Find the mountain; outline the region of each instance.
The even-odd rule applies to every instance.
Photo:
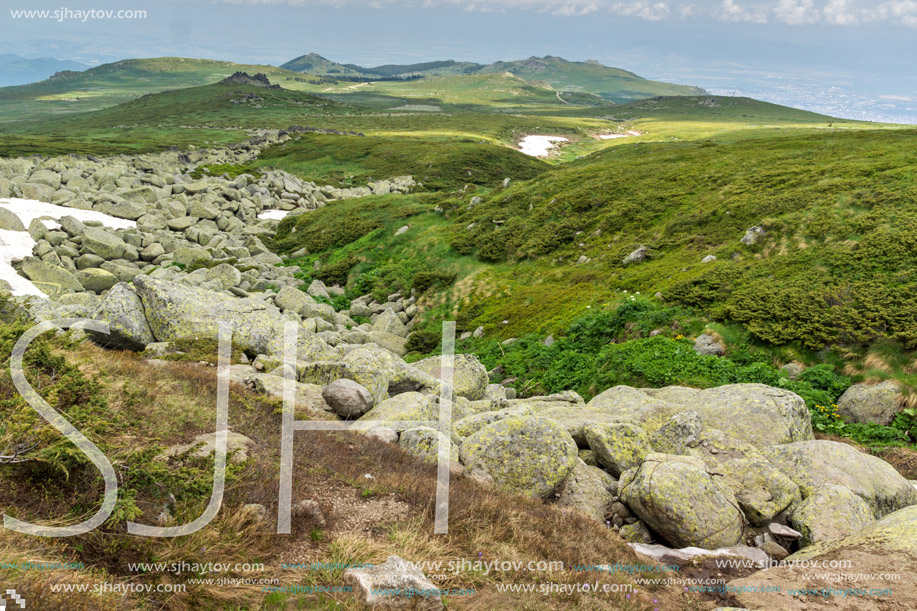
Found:
[[[499,73],[509,73],[530,82],[544,83],[561,92],[595,94],[611,102],[622,103],[658,96],[681,96],[702,95],[707,92],[700,88],[649,80],[628,71],[606,66],[596,61],[575,62],[552,56],[536,57],[515,61],[500,61],[487,65],[449,60],[402,65],[392,64],[368,68],[352,64],[338,64],[314,53],[310,53],[283,64],[281,68],[292,71],[322,76],[361,77],[368,79],[413,76],[464,75]]]
[[[593,93],[607,100],[619,103],[657,96],[679,96],[702,95],[707,92],[700,88],[649,80],[628,71],[606,66],[596,61],[572,62],[559,57],[546,56],[541,58],[533,57],[523,60],[506,62],[499,61],[482,68],[480,72],[509,72],[526,80],[544,82],[561,91]]]
[[[39,58],[29,59],[10,54],[0,55],[0,87],[20,85],[45,79],[60,71],[68,70],[73,71],[80,71],[88,68],[89,66],[70,60],[60,60],[52,58]]]

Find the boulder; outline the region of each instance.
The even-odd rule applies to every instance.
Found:
[[[222,263],[207,270],[204,277],[206,281],[217,281],[223,289],[228,289],[236,286],[241,282],[242,278],[241,272],[233,266],[227,263]]]
[[[837,405],[839,414],[847,421],[857,423],[873,423],[883,425],[890,425],[900,409],[899,396],[900,390],[897,383],[893,379],[877,384],[870,385],[862,383],[852,385],[839,397]]]
[[[196,436],[191,443],[173,446],[166,450],[165,457],[179,456],[191,450],[194,457],[206,458],[215,453],[217,434],[213,433],[206,433]],[[254,444],[254,441],[244,435],[230,431],[227,434],[226,446],[227,456],[232,463],[243,463],[248,457],[248,452]]]
[[[440,611],[444,608],[436,585],[432,582],[414,565],[403,560],[397,556],[389,556],[385,564],[372,566],[368,568],[349,568],[344,570],[342,580],[344,584],[350,586],[357,597],[366,608],[375,609],[408,609],[418,611]]]
[[[810,545],[814,543],[839,539],[857,532],[875,521],[872,511],[863,499],[843,486],[827,484],[818,488],[802,502],[794,507],[789,519],[792,525],[802,536],[802,546]]]
[[[833,484],[843,486],[859,496],[867,503],[875,516],[880,517],[897,510],[917,503],[917,490],[889,464],[879,458],[865,454],[846,444],[824,440],[814,440],[775,446],[763,451],[768,460],[798,485],[804,499],[826,484]]]
[[[403,449],[427,462],[438,463],[439,443],[444,441],[449,449],[449,460],[458,461],[458,451],[455,445],[441,431],[428,427],[417,427],[403,431],[400,436],[399,444]]]
[[[474,355],[462,354],[455,354],[453,365],[453,389],[456,395],[464,397],[472,401],[483,399],[489,380],[486,369]],[[428,374],[439,380],[442,380],[441,364],[443,360],[438,356],[433,356],[416,362],[411,365],[416,369]]]
[[[0,206],[0,230],[15,231],[26,231],[26,228],[18,216],[13,212],[7,208]]]
[[[453,425],[453,432],[461,437],[467,437],[475,433],[484,427],[499,420],[516,417],[531,417],[535,415],[533,411],[529,408],[524,406],[516,406],[499,410],[480,413],[471,415],[459,420],[455,421]]]
[[[721,462],[715,471],[723,476],[722,483],[732,490],[738,503],[749,522],[755,526],[766,526],[775,516],[790,506],[801,498],[798,486],[769,462],[763,459],[742,457]]]
[[[109,335],[89,332],[93,339],[99,344],[119,349],[134,350],[143,350],[146,345],[154,343],[155,339],[147,322],[141,300],[128,284],[120,283],[111,288],[92,315],[93,319],[109,323]]]
[[[917,597],[917,581],[912,578],[914,568],[917,564],[917,506],[911,506],[889,514],[859,531],[841,539],[816,543],[789,556],[784,565],[768,568],[728,583],[739,604],[756,609],[779,609],[789,611],[809,611],[815,609],[838,609],[840,604],[846,604],[845,608],[867,611],[910,608]],[[838,560],[849,562],[849,568],[812,570]],[[813,590],[813,596],[787,596],[790,589],[799,590]],[[876,576],[866,582],[862,581],[864,575]],[[873,595],[865,595],[870,590],[877,590]],[[831,580],[825,580],[826,572],[831,575]],[[837,595],[829,595],[830,589],[834,589]],[[847,599],[840,596],[841,592],[848,594]],[[860,594],[851,593],[851,589],[859,590]],[[897,573],[901,578],[892,578]]]
[[[105,270],[97,268],[88,268],[76,272],[75,276],[85,290],[100,293],[113,287],[119,280],[117,276]]]
[[[121,259],[124,255],[128,245],[118,236],[114,233],[105,229],[97,227],[85,227],[82,237],[82,245],[87,252],[108,260]]]
[[[648,249],[644,246],[640,246],[635,250],[625,257],[622,262],[625,265],[642,262],[648,258]]]
[[[370,392],[364,386],[350,379],[343,378],[334,381],[323,389],[322,396],[325,401],[338,416],[344,419],[352,419],[359,418],[373,407],[374,400]]]
[[[757,244],[766,233],[762,227],[758,226],[751,226],[746,232],[740,243],[750,246]]]
[[[248,353],[259,354],[269,353],[268,346],[273,339],[283,337],[284,320],[277,309],[257,298],[238,298],[199,288],[139,275],[133,281],[144,307],[145,314],[156,341],[173,341],[181,339],[217,339],[219,334],[219,323],[224,321],[232,324],[232,341]]]
[[[404,337],[407,335],[407,329],[394,311],[389,308],[380,313],[374,322],[372,330],[376,332],[382,332]]]
[[[464,440],[460,452],[461,460],[470,476],[486,481],[492,481],[503,491],[548,499],[577,464],[577,446],[567,431],[557,421],[541,418],[507,418],[486,426]]]
[[[709,356],[722,356],[726,353],[726,348],[725,344],[718,334],[710,333],[704,333],[696,338],[694,344],[694,349],[697,354]]]
[[[625,471],[639,466],[648,454],[653,452],[648,436],[645,430],[635,424],[624,422],[616,423],[590,424],[585,427],[584,434],[589,447],[595,454],[597,461],[613,475],[618,476]]]
[[[557,492],[557,505],[573,508],[600,522],[604,522],[607,509],[614,500],[614,494],[617,489],[617,482],[608,474],[600,469],[589,466],[578,458],[575,466],[559,486]]]
[[[742,539],[744,519],[730,489],[720,485],[708,475],[703,462],[696,458],[661,454],[650,454],[639,467],[625,472],[619,480],[619,493],[621,500],[648,526],[671,544],[678,547],[699,547],[711,549],[736,545]]]
[[[27,257],[22,261],[21,273],[33,283],[38,289],[51,296],[83,291],[83,287],[80,283],[71,273],[66,270],[33,257]]]
[[[431,397],[415,392],[406,392],[383,401],[377,404],[360,418],[361,421],[390,421],[394,422],[401,421],[433,421],[438,419],[438,410]]]
[[[539,416],[554,419],[565,427],[579,446],[583,448],[588,447],[588,442],[585,435],[585,429],[587,425],[601,423],[614,423],[621,422],[623,418],[598,410],[587,409],[580,405],[570,406],[553,407],[539,411]]]

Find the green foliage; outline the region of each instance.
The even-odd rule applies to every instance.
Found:
[[[418,294],[422,294],[432,289],[442,289],[452,284],[456,278],[456,274],[440,271],[431,270],[429,271],[421,271],[416,273],[413,278],[412,287]]]
[[[350,308],[351,300],[345,296],[341,295],[339,296],[326,297],[322,296],[315,296],[314,299],[319,303],[330,305],[338,312],[345,310]]]
[[[257,168],[242,164],[211,164],[198,166],[191,174],[191,177],[197,180],[205,176],[219,176],[226,175],[231,180],[236,178],[241,175],[249,175],[257,179],[262,176],[262,172]]]

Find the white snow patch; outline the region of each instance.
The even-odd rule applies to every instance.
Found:
[[[260,212],[257,216],[258,219],[281,220],[287,216],[290,212],[290,211],[275,209],[271,209]]]
[[[597,137],[602,140],[606,140],[631,137],[629,134],[604,134]]]
[[[14,199],[0,199],[0,206],[8,209],[18,216],[24,225],[28,226],[34,219],[39,218],[44,225],[50,229],[60,229],[60,223],[43,217],[51,217],[56,220],[69,215],[81,221],[97,221],[108,227],[116,229],[131,228],[137,226],[134,221],[117,218],[100,212],[70,208],[38,201],[13,198]],[[7,281],[14,296],[32,295],[42,297],[47,297],[32,282],[18,274],[12,266],[12,262],[31,256],[35,242],[27,231],[18,231],[0,230],[0,279]]]
[[[547,156],[550,151],[554,146],[554,142],[567,142],[568,138],[557,136],[530,135],[522,139],[519,144],[520,152],[527,155],[538,157],[542,157]]]
[[[50,217],[58,220],[64,216],[71,216],[81,221],[97,221],[108,227],[116,229],[123,229],[136,227],[136,222],[118,218],[96,211],[72,208],[31,200],[12,198],[14,199],[0,199],[0,205],[10,210],[17,215],[27,228],[33,219],[44,217]]]

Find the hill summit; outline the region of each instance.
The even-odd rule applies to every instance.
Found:
[[[272,85],[266,75],[262,73],[256,73],[253,77],[244,71],[238,71],[230,76],[223,79],[220,84],[234,84],[247,85],[272,89],[280,89],[280,85]]]

